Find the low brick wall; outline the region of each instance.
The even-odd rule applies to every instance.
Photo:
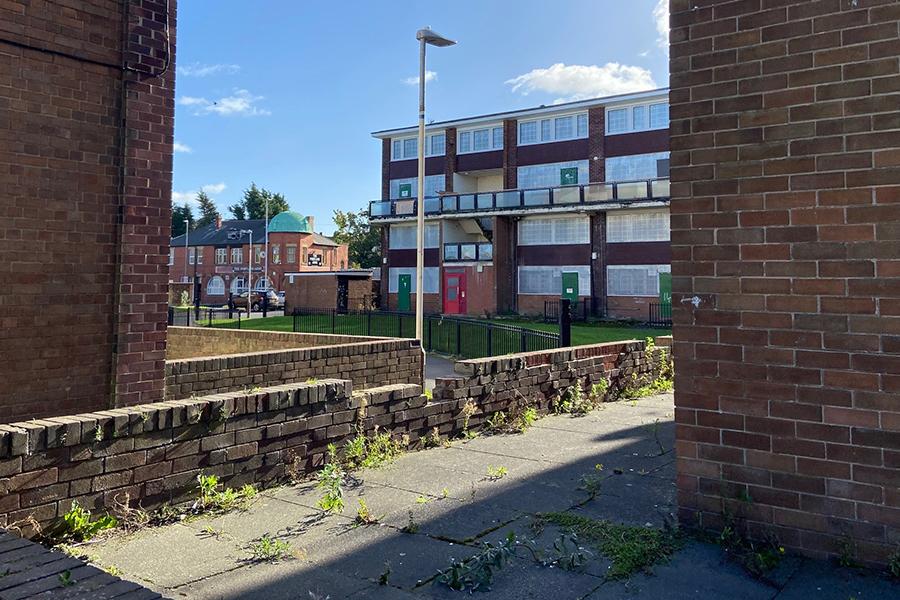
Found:
[[[21,527],[30,517],[44,525],[67,512],[73,500],[93,510],[110,509],[126,499],[147,509],[195,497],[199,473],[219,475],[225,485],[234,487],[247,483],[268,484],[281,478],[291,469],[303,474],[321,465],[328,443],[343,444],[359,430],[370,434],[376,427],[408,439],[413,450],[422,446],[422,440],[436,429],[444,438],[459,435],[467,424],[474,429],[499,411],[508,411],[525,397],[544,413],[552,399],[574,384],[587,385],[606,376],[615,388],[633,373],[647,373],[655,367],[642,342],[635,341],[457,362],[460,378],[438,380],[432,401],[425,397],[419,384],[399,383],[353,393],[351,381],[328,379],[274,386],[248,393],[241,391],[57,418],[0,425],[0,527]],[[463,408],[468,402],[476,406],[467,422]],[[232,360],[241,356],[199,361],[214,363]],[[304,353],[322,349],[292,351]]]
[[[346,338],[361,340],[343,344],[258,352],[166,361],[166,400],[173,400],[211,394],[291,383],[303,382],[310,378],[330,378],[351,380],[357,389],[401,383],[421,384],[423,380],[423,354],[419,341],[406,339]],[[237,332],[291,337],[296,334],[272,334],[268,332]],[[321,339],[341,338],[345,336],[311,336]]]
[[[245,330],[199,327],[173,327],[168,327],[166,357],[168,361],[199,357],[217,357],[226,355],[342,344],[372,341],[385,338],[358,336]]]

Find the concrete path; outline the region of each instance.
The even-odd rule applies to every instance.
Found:
[[[173,598],[208,599],[413,599],[458,597],[462,595],[432,581],[437,571],[479,552],[483,542],[499,543],[510,531],[543,547],[551,545],[558,533],[551,526],[538,533],[533,527],[535,513],[558,511],[638,526],[661,526],[672,519],[675,508],[672,396],[666,395],[636,401],[609,404],[585,417],[554,416],[542,419],[524,435],[484,436],[448,447],[406,454],[387,467],[359,472],[347,493],[344,514],[322,518],[315,507],[320,494],[312,483],[269,490],[247,512],[194,520],[104,541],[88,549],[100,564],[116,566],[124,576]],[[856,600],[899,598],[900,588],[882,577],[799,559],[786,559],[768,584],[752,578],[713,545],[690,541],[669,562],[620,582],[605,579],[610,562],[595,552],[582,573],[543,567],[522,552],[497,574],[488,597],[504,599],[701,599]],[[251,545],[267,534],[290,544],[292,558],[276,562],[256,562]],[[380,520],[378,525],[353,526],[359,497]],[[581,478],[587,474],[602,477],[598,495],[591,501]],[[489,468],[507,471],[499,480],[488,477]]]
[[[436,378],[448,378],[457,376],[454,371],[454,361],[438,354],[429,353],[426,355],[425,372],[425,388],[431,391],[434,387]]]

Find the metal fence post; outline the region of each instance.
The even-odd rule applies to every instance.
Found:
[[[268,306],[268,290],[266,290],[263,295],[262,306],[262,315],[264,318],[267,316]]]
[[[292,312],[292,328],[293,332],[299,332],[298,323],[298,309],[295,308]]]
[[[369,309],[366,310],[367,326],[367,335],[371,336],[372,334],[371,320],[372,318],[372,311]]]
[[[336,309],[332,308],[334,309],[331,309],[331,326],[332,334],[335,334],[336,330]]]
[[[571,346],[571,318],[570,305],[571,301],[567,299],[560,299],[559,316],[559,343],[560,347],[566,347]]]
[[[426,348],[429,352],[433,349],[432,342],[432,319],[427,319],[428,328],[427,329],[427,339],[428,337]]]
[[[458,319],[456,322],[456,355],[459,356],[461,355],[461,323]]]
[[[486,333],[487,341],[487,352],[486,356],[493,356],[493,326],[489,324],[487,328],[487,335]]]
[[[527,352],[527,342],[526,331],[523,327],[520,331],[520,352]]]
[[[212,309],[208,309],[208,326],[210,327],[212,326],[213,318],[213,313]]]
[[[398,325],[398,330],[397,335],[398,339],[403,337],[402,331],[403,315],[402,313],[397,313]]]
[[[237,328],[240,329],[241,329],[241,312],[238,312],[237,315]]]
[[[233,319],[234,304],[233,297],[233,293],[229,291],[228,308],[228,317],[229,319]]]

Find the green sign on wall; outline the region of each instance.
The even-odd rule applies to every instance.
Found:
[[[578,171],[577,167],[571,167],[567,168],[560,168],[560,185],[576,185],[578,182]]]
[[[579,276],[577,272],[564,272],[561,274],[562,284],[561,297],[570,301],[575,302],[578,300],[579,292]]]
[[[412,198],[412,184],[410,183],[399,184],[399,198]]]
[[[672,286],[671,273],[666,272],[662,272],[658,274],[659,280],[659,300],[661,304],[671,304],[672,300]]]

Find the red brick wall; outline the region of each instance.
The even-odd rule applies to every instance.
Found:
[[[671,1],[672,227],[679,499],[684,522],[719,527],[724,506],[755,534],[774,533],[784,545],[815,555],[836,554],[845,535],[853,539],[861,561],[884,561],[900,538],[900,256],[897,222],[900,216],[900,123],[899,2],[880,0],[743,0],[735,2]],[[697,296],[697,309],[681,300]]]
[[[164,1],[136,0],[125,5],[117,0],[87,0],[68,4],[10,1],[0,4],[0,21],[6,25],[0,47],[0,89],[4,118],[0,119],[0,134],[6,141],[0,160],[0,180],[6,197],[0,208],[0,241],[5,249],[2,269],[7,301],[0,304],[0,356],[0,422],[160,400],[163,392],[173,112],[175,1],[170,6],[170,46],[166,47]],[[130,8],[129,49],[121,49],[123,6]],[[123,143],[127,176],[122,179]],[[164,76],[155,77],[169,64]]]

